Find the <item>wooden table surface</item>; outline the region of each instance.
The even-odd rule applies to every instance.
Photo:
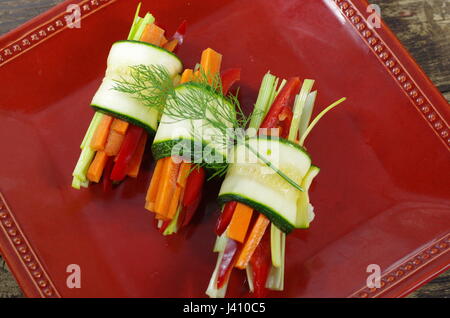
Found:
[[[379,5],[381,9],[381,14],[383,18],[431,79],[448,100],[450,100],[450,0],[368,0],[372,3]],[[5,33],[63,1],[59,0],[0,0],[0,35]],[[450,271],[447,271],[410,295],[409,297],[443,297],[450,298]],[[21,297],[22,293],[0,256],[0,297]]]

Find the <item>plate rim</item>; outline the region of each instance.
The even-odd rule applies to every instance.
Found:
[[[330,0],[335,3],[339,10],[370,50],[380,62],[387,73],[395,80],[397,84],[409,100],[450,153],[450,109],[447,101],[431,80],[380,16],[381,24],[379,28],[370,26],[372,25],[366,20],[373,14],[366,10],[370,4],[367,0]],[[430,101],[433,98],[437,100],[434,102]]]

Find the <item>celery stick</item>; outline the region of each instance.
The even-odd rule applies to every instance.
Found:
[[[284,273],[285,251],[285,238],[286,234],[281,231],[272,223],[271,226],[271,250],[272,264],[266,285],[267,288],[275,290],[282,290],[284,286]],[[314,82],[315,81],[306,79],[303,84],[300,92],[296,97],[294,105],[294,113],[288,138],[291,142],[296,142],[297,135],[303,110],[305,103],[307,100]],[[281,87],[285,85],[285,83],[281,83]],[[279,94],[282,88],[278,89]]]
[[[307,100],[315,81],[309,79],[305,79],[299,94],[297,95],[293,111],[293,117],[291,123],[289,134],[289,140],[296,142],[296,140],[300,124],[303,110],[307,101]]]
[[[296,228],[309,228],[310,221],[309,208],[310,201],[309,196],[309,189],[313,180],[318,174],[321,170],[317,166],[311,165],[311,167],[303,178],[301,185],[305,191],[300,193],[297,201],[297,205]]]
[[[79,178],[75,176],[74,178],[73,176],[72,187],[78,190],[82,189],[80,188],[82,187],[87,188],[89,185],[89,181],[87,180],[83,182]]]
[[[79,178],[82,183],[87,181],[87,177],[86,176],[89,166],[93,159],[95,154],[95,150],[94,150],[89,146],[83,149],[73,173],[73,176]],[[86,142],[90,143],[90,139]]]
[[[78,161],[72,175],[77,178],[78,178],[80,182],[80,186],[84,186],[87,187],[88,185],[86,176],[89,166],[93,159],[95,154],[95,150],[91,149],[90,144],[94,135],[95,131],[100,123],[103,115],[97,112],[92,121],[92,125],[89,127],[88,132],[85,136],[81,146],[82,150]],[[76,181],[74,188],[78,189],[78,184]]]
[[[308,135],[315,126],[323,116],[331,110],[339,105],[347,99],[344,97],[335,102],[330,105],[317,115],[311,123],[312,124],[309,124],[306,130],[302,136],[300,138],[300,145],[303,146],[305,140]]]
[[[299,138],[301,138],[306,130],[311,118],[314,107],[315,102],[317,95],[317,91],[312,91],[308,96],[305,104],[304,107],[299,126]]]
[[[249,127],[250,128],[258,129],[259,128],[271,105],[270,101],[273,94],[276,88],[276,84],[277,78],[268,71],[263,78],[260,88],[258,96],[250,122]]]
[[[276,91],[273,97],[272,102],[273,102],[276,97],[284,87],[287,82],[287,80],[285,79],[283,79],[280,85]]]
[[[285,261],[285,246],[286,234],[282,232],[281,239],[281,247],[282,245],[281,254],[281,263],[280,267],[277,267],[271,266],[268,277],[266,283],[266,288],[267,288],[271,290],[275,290],[280,291],[284,289],[284,283]]]
[[[137,30],[138,30],[143,21],[143,18],[139,17],[138,16],[130,32],[130,34],[128,38],[128,40],[135,40]]]
[[[221,234],[223,235],[217,237],[215,243],[213,250],[213,252],[223,252],[225,249],[227,241],[227,238],[226,233]]]
[[[276,78],[274,85],[274,89],[272,90],[272,94],[270,96],[268,104],[270,106],[267,108],[270,108],[279,92],[279,90],[277,88],[279,85],[280,78]],[[285,82],[284,78],[280,86],[284,84],[282,83]]]
[[[82,143],[80,146],[81,150],[82,149],[85,147],[86,143],[87,140],[91,140],[91,139],[103,116],[103,114],[99,112],[95,112],[95,113],[82,142]]]
[[[155,19],[150,13],[147,13],[144,18],[140,21],[135,33],[133,36],[133,40],[138,41],[139,41],[147,25],[152,23],[156,20]]]
[[[253,275],[252,268],[250,264],[249,263],[246,267],[246,272],[247,280],[249,287],[250,292],[254,293],[254,280]]]
[[[128,37],[129,40],[131,40],[135,37],[134,36],[136,30],[136,26],[139,22],[141,19],[139,16],[141,5],[143,3],[139,3],[133,21]]]
[[[285,271],[286,245],[286,233],[283,232],[281,237],[282,239],[281,245],[282,247],[282,261],[280,269],[279,284],[279,290],[284,290],[284,279]]]
[[[72,186],[74,188],[78,190],[80,190],[81,186],[81,182],[77,177],[73,177]]]
[[[272,265],[275,267],[280,267],[281,265],[281,258],[282,254],[281,250],[282,248],[281,243],[281,239],[282,231],[280,231],[272,222],[271,225],[271,251]]]
[[[87,181],[81,182],[81,187],[88,188],[90,182],[88,181],[90,180],[85,180]]]
[[[229,278],[232,275],[229,275],[227,280],[224,284],[219,290],[217,287],[217,281],[220,264],[223,257],[224,252],[220,252],[217,261],[216,266],[210,280],[206,293],[209,297],[214,298],[224,298],[226,293],[228,284]]]
[[[103,115],[97,112],[94,117],[89,128],[81,145],[82,150],[79,158],[75,168],[72,175],[78,180],[73,181],[72,185],[75,189],[79,189],[81,185],[82,186],[87,187],[88,183],[86,176],[89,166],[93,159],[96,152],[89,146],[92,140],[94,134],[100,122]]]

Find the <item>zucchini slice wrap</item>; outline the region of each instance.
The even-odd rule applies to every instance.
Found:
[[[309,195],[308,191],[313,180],[320,172],[320,168],[316,166],[312,165],[306,175],[303,179],[301,185],[305,191],[301,192],[297,201],[297,211],[296,228],[300,228],[304,229],[309,228],[310,223],[314,218],[314,211],[313,207],[310,202]]]
[[[139,100],[132,95],[115,90],[118,81],[129,80],[132,76],[132,66],[143,65],[147,66],[158,65],[164,66],[173,79],[182,71],[183,65],[179,58],[174,54],[160,47],[144,42],[126,40],[114,43],[108,56],[106,73],[101,85],[92,100],[91,105],[95,110],[108,114],[144,128],[151,134],[155,134],[158,124],[159,113],[156,109],[146,106]]]
[[[179,113],[179,109],[175,112],[171,112],[171,108],[182,107],[182,100],[188,100],[194,96],[198,100],[212,106],[205,107],[205,109],[217,109],[226,112],[230,116],[235,116],[234,106],[222,95],[216,92],[210,87],[194,82],[189,82],[179,85],[176,89],[176,96],[168,98],[165,111],[160,120],[159,126],[154,139],[152,147],[152,151],[153,155],[156,160],[174,155],[178,155],[194,163],[203,163],[206,169],[215,169],[220,166],[227,165],[227,161],[230,145],[225,141],[223,131],[210,125],[207,120],[199,118],[197,119],[183,119],[175,117],[174,113]],[[229,122],[223,122],[229,129],[233,128],[233,124],[230,120]],[[205,112],[204,117],[213,116],[209,111]]]

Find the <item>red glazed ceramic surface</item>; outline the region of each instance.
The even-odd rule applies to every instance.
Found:
[[[310,192],[317,216],[309,230],[298,231],[288,237],[285,292],[270,294],[279,297],[402,297],[448,267],[450,236],[450,110],[447,103],[385,25],[374,29],[367,23],[366,2],[335,0],[174,1],[143,1],[143,10],[150,11],[170,34],[183,19],[189,20],[188,36],[178,55],[191,68],[199,59],[202,48],[211,47],[224,54],[224,67],[242,67],[241,101],[249,110],[255,100],[260,81],[266,70],[283,77],[296,76],[315,79],[319,91],[317,112],[340,97],[347,97],[345,104],[332,112],[315,128],[306,145],[315,163],[322,169]],[[215,236],[213,230],[218,214],[215,200],[221,181],[214,181],[207,187],[204,201],[191,226],[177,236],[163,237],[153,227],[153,216],[144,210],[144,197],[153,164],[149,154],[138,180],[128,180],[107,197],[98,186],[79,192],[70,187],[72,170],[79,154],[79,145],[93,113],[88,105],[102,78],[109,49],[114,41],[126,38],[137,2],[126,0],[67,1],[0,39],[0,192],[0,248],[26,295],[37,297],[203,297],[217,256],[212,252]],[[381,289],[366,289],[367,267],[370,263],[379,265],[382,271]],[[64,17],[69,3],[79,3],[81,10],[81,28],[68,28]],[[227,296],[244,296],[247,290],[244,274],[235,270]],[[81,289],[69,289],[66,283],[70,263],[81,267]]]

